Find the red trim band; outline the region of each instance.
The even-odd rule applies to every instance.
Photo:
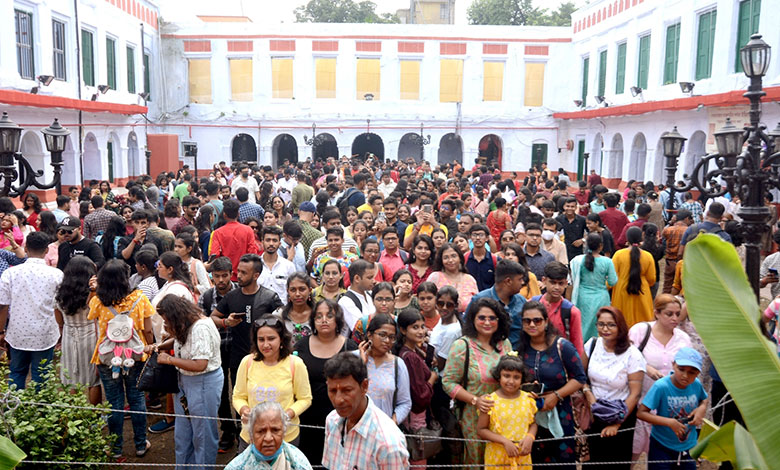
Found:
[[[653,101],[579,111],[554,113],[553,117],[557,119],[570,120],[610,117],[633,115],[639,115],[656,111],[681,111],[695,109],[701,105],[711,107],[725,107],[748,103],[743,96],[745,90],[735,90],[729,92],[665,100]],[[767,102],[780,100],[780,86],[764,88],[766,95],[761,100]]]
[[[93,101],[74,99],[58,96],[54,96],[35,94],[7,89],[5,90],[0,90],[0,103],[17,106],[25,106],[41,108],[58,108],[71,109],[92,112],[104,112],[127,115],[144,114],[148,112],[148,108],[145,106],[114,103],[109,102]]]

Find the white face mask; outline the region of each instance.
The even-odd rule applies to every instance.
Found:
[[[554,237],[555,235],[553,231],[548,230],[544,230],[541,235],[543,240],[546,241],[551,241]]]

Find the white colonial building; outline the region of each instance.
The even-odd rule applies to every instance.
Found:
[[[151,0],[5,0],[0,3],[0,111],[8,112],[10,118],[24,128],[21,150],[36,168],[45,168],[45,180],[50,182],[52,175],[50,161],[40,129],[51,124],[55,117],[72,132],[64,154],[63,185],[77,184],[90,179],[108,179],[120,183],[145,171],[146,121],[147,106],[142,93],[149,92],[149,105],[155,102],[159,91],[154,88],[159,58],[156,2]],[[53,199],[53,190],[39,193],[47,200]]]
[[[691,173],[698,157],[715,151],[713,132],[720,128],[729,116],[737,126],[748,122],[748,101],[742,96],[749,83],[739,64],[739,48],[746,44],[751,34],[760,33],[773,50],[773,59],[764,82],[766,96],[762,119],[771,130],[780,120],[780,59],[776,56],[780,42],[780,29],[774,16],[780,9],[779,0],[596,0],[573,14],[573,79],[569,81],[567,111],[554,114],[560,128],[560,139],[573,150],[564,153],[563,166],[582,171],[584,153],[590,153],[589,166],[608,178],[612,187],[631,179],[661,183],[665,181],[660,136],[675,126],[688,140],[678,166],[678,179],[685,173]]]
[[[73,132],[65,153],[64,185],[102,178],[118,183],[143,173],[174,169],[185,157],[197,154],[201,172],[220,161],[246,160],[276,167],[283,161],[372,153],[384,159],[415,158],[437,163],[457,161],[470,169],[475,159],[496,163],[504,172],[523,172],[540,161],[578,173],[585,171],[585,153],[590,155],[589,164],[614,186],[631,179],[664,181],[659,136],[676,125],[688,140],[678,176],[691,170],[697,158],[714,149],[712,135],[729,116],[739,124],[747,119],[746,78],[739,69],[738,51],[756,31],[777,51],[780,32],[771,15],[780,10],[780,0],[596,0],[574,13],[572,27],[463,26],[457,25],[295,24],[262,25],[237,16],[208,16],[178,12],[172,23],[159,16],[158,0],[10,0],[0,2],[0,109],[25,128],[21,152],[52,177],[40,130],[56,117]],[[772,129],[780,118],[780,60],[774,59],[765,78],[764,122]],[[143,154],[151,149],[150,165]],[[42,194],[51,201],[52,190]]]
[[[478,156],[491,152],[505,170],[528,169],[533,153],[544,159],[557,148],[557,125],[551,113],[565,107],[572,59],[569,28],[529,27],[456,27],[445,25],[297,24],[262,27],[250,22],[236,23],[210,17],[197,17],[191,22],[162,25],[162,46],[165,59],[165,114],[159,122],[160,132],[179,135],[179,140],[198,144],[200,168],[224,160],[246,159],[276,167],[284,158],[292,161],[330,156],[375,154],[386,159],[413,157],[435,162],[461,161],[470,167]],[[431,142],[420,146],[420,133]],[[318,140],[310,144],[314,126]]]

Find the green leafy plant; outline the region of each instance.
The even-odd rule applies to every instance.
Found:
[[[780,399],[780,360],[772,343],[761,334],[759,325],[761,312],[733,245],[712,234],[702,234],[686,245],[683,269],[683,285],[689,314],[722,380],[740,411],[750,433],[740,426],[730,423],[718,429],[709,429],[702,433],[698,445],[691,454],[695,457],[701,456],[717,461],[729,460],[739,469],[761,469],[780,468],[780,431],[774,406]]]
[[[25,460],[36,461],[75,461],[108,462],[108,453],[114,438],[103,430],[107,413],[97,410],[66,408],[55,406],[32,405],[28,403],[48,403],[54,405],[65,405],[83,407],[92,407],[88,400],[83,386],[64,385],[60,378],[60,367],[52,363],[45,366],[42,383],[37,386],[31,383],[25,390],[12,389],[12,395],[20,400],[21,404],[13,411],[1,410],[12,433],[11,437],[14,442],[27,456]],[[8,367],[5,362],[0,365],[0,391],[4,392],[8,390]],[[46,465],[47,470],[58,470],[83,469],[85,466],[73,466],[66,464]],[[25,464],[24,461],[16,468],[23,469],[41,468],[40,465]],[[109,410],[109,406],[105,404],[98,407]]]

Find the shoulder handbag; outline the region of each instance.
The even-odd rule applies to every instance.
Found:
[[[169,364],[158,364],[158,352],[153,352],[148,358],[144,365],[138,379],[137,384],[138,389],[145,392],[154,392],[166,394],[179,392],[178,381],[178,372],[174,366]]]
[[[583,431],[588,429],[592,423],[592,416],[590,407],[581,389],[575,392],[571,395],[571,399],[573,415],[576,426]],[[562,354],[562,348],[561,344],[562,338],[558,337],[556,343],[558,353],[563,369],[566,382],[569,380]]]
[[[442,449],[442,443],[441,438],[443,430],[439,423],[432,419],[430,424],[418,429],[413,429],[402,426],[401,428],[405,435],[409,457],[411,461],[425,460],[438,454]],[[395,407],[397,390],[398,365],[397,364],[398,358],[394,358],[394,374],[396,386],[393,397],[393,407]]]

